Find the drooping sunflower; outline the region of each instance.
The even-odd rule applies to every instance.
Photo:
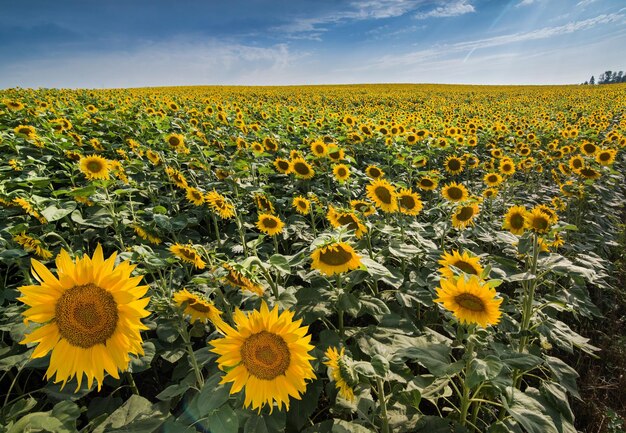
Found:
[[[165,170],[167,175],[172,182],[178,187],[182,189],[186,189],[188,187],[188,183],[184,175],[178,170],[172,167],[166,167]]]
[[[291,173],[292,169],[292,163],[288,160],[281,158],[276,158],[273,163],[274,166],[279,173],[283,174],[287,174]]]
[[[90,389],[95,378],[100,391],[105,372],[118,379],[118,372],[127,370],[131,354],[143,355],[141,331],[147,329],[140,320],[150,314],[145,308],[149,302],[149,297],[143,298],[149,286],[139,286],[142,276],[130,277],[135,266],[126,261],[115,267],[116,252],[105,261],[102,248],[99,244],[91,258],[86,255],[74,262],[66,251],[62,250],[56,258],[56,265],[58,276],[54,276],[44,265],[35,260],[31,261],[33,274],[40,284],[20,287],[23,296],[17,299],[30,307],[23,313],[25,320],[44,324],[26,335],[20,344],[39,343],[30,357],[39,358],[52,351],[49,365],[45,377],[50,380],[55,375],[55,383],[62,381],[64,385],[75,376],[78,383],[76,390],[80,389],[84,374]]]
[[[177,243],[168,248],[175,256],[179,258],[184,262],[190,263],[199,269],[204,269],[207,264],[203,261],[198,252],[193,246],[189,245],[184,245]]]
[[[222,219],[226,219],[231,218],[235,216],[235,209],[233,205],[226,199],[226,197],[214,190],[207,193],[204,198],[210,209]]]
[[[311,336],[307,334],[308,326],[301,326],[302,319],[293,320],[294,313],[287,310],[279,314],[277,304],[271,312],[266,303],[262,301],[260,310],[254,310],[246,314],[237,308],[233,316],[235,327],[223,323],[219,329],[225,337],[209,341],[213,347],[211,351],[219,355],[217,362],[220,369],[227,372],[220,383],[232,382],[231,394],[239,392],[245,387],[245,406],[260,411],[267,404],[272,412],[275,401],[280,411],[283,404],[289,410],[290,396],[299,399],[306,389],[307,380],[316,378],[310,360],[315,359],[308,353],[315,347],[310,344]]]
[[[81,157],[79,163],[80,168],[83,173],[90,180],[105,180],[109,179],[109,161],[102,157],[95,155],[90,156]]]
[[[358,376],[353,373],[346,364],[345,348],[342,347],[339,352],[336,347],[329,347],[325,352],[326,361],[323,361],[324,365],[328,366],[330,371],[329,378],[334,381],[340,396],[350,401],[354,401],[354,391],[353,387],[358,384]]]
[[[467,274],[480,276],[483,271],[483,269],[479,262],[481,258],[471,255],[465,250],[461,255],[458,250],[453,250],[451,254],[445,252],[438,262],[443,267],[438,270],[444,278],[452,278],[456,276],[454,272],[451,268],[452,265]]]
[[[267,213],[263,213],[258,215],[258,220],[256,225],[259,230],[271,236],[281,233],[284,227],[284,222],[281,221],[279,217]]]
[[[365,171],[367,176],[371,178],[372,179],[376,180],[381,178],[384,177],[384,173],[381,169],[376,166],[372,165],[371,165],[367,167]]]
[[[53,254],[42,245],[41,241],[30,236],[25,234],[23,231],[22,233],[13,237],[13,240],[24,248],[27,252],[34,252],[36,255],[45,260],[52,258]]]
[[[578,175],[587,179],[591,179],[593,180],[597,179],[601,177],[601,172],[598,171],[591,167],[585,167],[575,171]]]
[[[333,166],[333,174],[336,180],[340,182],[341,183],[345,182],[350,176],[350,169],[347,165],[343,164],[337,164]]]
[[[483,327],[490,325],[495,325],[500,321],[501,313],[500,306],[502,299],[497,299],[497,292],[483,283],[479,277],[473,275],[468,278],[462,276],[455,278],[440,280],[440,286],[436,291],[438,296],[434,301],[443,305],[443,307],[452,312],[459,322],[466,324],[477,324]]]
[[[25,137],[30,138],[36,136],[36,132],[35,128],[29,125],[18,125],[18,126],[14,128],[14,132],[17,134],[27,136]]]
[[[504,218],[503,228],[509,231],[515,235],[522,235],[525,229],[526,223],[525,224],[527,209],[523,206],[511,206],[508,210]]]
[[[397,194],[398,205],[401,213],[414,216],[419,214],[423,207],[423,203],[419,194],[412,192],[411,188],[407,189],[402,188]]]
[[[462,159],[455,156],[450,156],[446,158],[444,163],[444,167],[447,172],[454,175],[462,172],[464,168],[465,163]]]
[[[543,211],[537,208],[535,208],[528,212],[524,215],[525,223],[525,228],[534,231],[538,233],[546,233],[549,231],[551,224],[550,222],[551,220],[550,216]]]
[[[302,179],[312,179],[315,173],[311,165],[302,158],[298,158],[294,158],[291,162],[292,166],[292,173],[294,173],[297,178]]]
[[[493,173],[489,173],[485,174],[483,180],[486,185],[490,187],[495,187],[501,184],[503,180],[502,176],[498,173],[492,172]]]
[[[463,184],[459,184],[455,182],[451,182],[443,187],[441,192],[444,198],[452,202],[459,202],[467,200],[468,194],[467,188]]]
[[[132,227],[137,235],[141,238],[150,242],[158,245],[158,244],[162,243],[162,240],[153,234],[148,231],[144,228],[137,224],[133,224]],[[75,198],[78,199],[78,197]]]
[[[191,293],[186,289],[182,289],[173,294],[173,299],[178,307],[184,308],[183,314],[190,316],[190,324],[199,321],[205,323],[209,320],[214,323],[220,320],[221,312],[216,308],[212,302],[206,300],[198,294]]]
[[[373,202],[375,206],[386,212],[391,213],[398,210],[397,198],[397,194],[394,187],[384,179],[375,179],[366,187],[367,193],[367,197]]]
[[[303,215],[308,215],[310,212],[311,202],[306,198],[302,196],[297,196],[293,198],[292,205],[296,210],[297,212]]]
[[[196,206],[201,206],[204,202],[204,196],[202,192],[196,188],[191,187],[187,187],[186,190],[186,199],[191,203]]]
[[[161,161],[159,156],[158,153],[155,152],[150,149],[149,148],[146,152],[146,155],[153,165],[159,165],[159,164]]]
[[[470,225],[474,224],[474,219],[479,212],[479,207],[477,203],[466,203],[458,206],[455,210],[452,216],[452,223],[455,228],[463,229]]]
[[[261,297],[263,296],[264,290],[262,286],[244,274],[244,270],[242,268],[238,268],[228,263],[224,263],[223,268],[228,272],[224,279],[226,283],[241,289],[249,291],[254,293]]]
[[[418,185],[420,189],[427,191],[431,190],[435,190],[437,188],[438,184],[437,180],[428,176],[424,176],[419,180]]]
[[[354,210],[363,214],[363,216],[368,216],[372,215],[377,211],[374,205],[370,202],[363,200],[350,200],[350,207]]]
[[[316,248],[311,255],[312,261],[311,268],[316,269],[328,276],[356,269],[361,266],[361,258],[350,245],[344,242],[335,242]]]
[[[262,193],[255,193],[254,196],[254,200],[258,210],[262,213],[271,213],[271,214],[275,213],[275,209],[273,204],[269,197]]]
[[[367,232],[367,228],[353,211],[337,211],[331,204],[327,213],[327,218],[333,227],[337,228],[345,225],[350,230],[354,230],[356,239],[359,239]]]

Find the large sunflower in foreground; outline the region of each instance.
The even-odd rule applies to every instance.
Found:
[[[311,268],[316,269],[328,276],[356,269],[361,266],[361,258],[350,245],[344,242],[336,242],[316,248],[311,255],[312,261]]]
[[[398,210],[397,195],[395,187],[385,180],[383,179],[378,179],[373,181],[366,187],[367,193],[367,197],[373,202],[375,206],[386,212],[392,213]]]
[[[62,250],[56,258],[57,278],[41,263],[32,259],[32,273],[41,284],[20,287],[23,296],[18,299],[30,307],[23,313],[26,322],[30,321],[44,324],[26,335],[20,344],[39,343],[30,357],[39,359],[51,351],[49,366],[45,376],[49,379],[56,374],[55,383],[62,381],[64,385],[76,375],[79,390],[85,374],[90,389],[95,378],[100,391],[105,371],[115,378],[119,378],[118,370],[126,370],[130,359],[129,354],[143,354],[140,330],[148,329],[139,320],[150,313],[145,309],[150,298],[143,298],[149,286],[139,286],[142,276],[130,277],[135,266],[126,261],[115,267],[116,252],[105,261],[102,248],[99,244],[91,258],[86,255],[74,262],[66,251]]]
[[[452,253],[444,253],[438,263],[443,266],[439,270],[443,277],[448,278],[452,278],[456,276],[451,268],[451,265],[470,275],[480,275],[483,271],[483,269],[479,262],[479,257],[472,256],[466,251],[461,254],[458,250],[453,250]]]
[[[260,310],[255,310],[247,314],[237,309],[233,316],[235,328],[223,323],[219,328],[225,337],[209,342],[214,347],[210,350],[219,355],[217,362],[220,369],[227,372],[220,383],[234,382],[229,393],[237,393],[245,387],[245,406],[260,410],[267,404],[272,412],[274,401],[282,409],[283,402],[288,411],[291,396],[299,400],[306,389],[306,381],[316,377],[310,362],[313,358],[309,353],[315,347],[310,344],[311,336],[307,334],[308,326],[301,326],[301,319],[293,320],[294,312],[284,311],[279,315],[277,305],[271,312],[263,300]]]
[[[199,321],[205,323],[210,319],[212,323],[221,320],[220,316],[222,313],[216,308],[212,302],[206,300],[198,294],[192,293],[185,289],[183,289],[173,294],[173,299],[177,306],[183,308],[184,306],[183,314],[190,316],[190,322],[193,323]]]
[[[103,180],[109,179],[109,161],[102,157],[95,155],[91,155],[93,156],[82,157],[79,162],[80,168],[83,173],[90,180],[94,180],[98,179]]]
[[[454,315],[461,323],[472,324],[477,324],[483,327],[497,324],[501,316],[500,305],[503,299],[496,299],[497,293],[494,289],[489,287],[478,277],[473,275],[468,278],[461,277],[450,279],[441,279],[440,286],[437,290],[438,297],[434,301],[443,305],[443,307],[451,311]]]

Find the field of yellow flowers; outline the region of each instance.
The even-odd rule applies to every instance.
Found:
[[[599,323],[616,344],[625,342],[608,319],[615,306],[626,305],[619,266],[624,246],[623,232],[626,131],[626,86],[490,87],[423,85],[283,87],[190,87],[113,90],[11,89],[0,91],[0,408],[0,431],[105,432],[413,432],[570,433],[589,423],[571,408],[589,397],[577,386],[604,356],[589,331]]]

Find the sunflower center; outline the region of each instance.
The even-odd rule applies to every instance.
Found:
[[[103,168],[103,166],[101,162],[96,160],[92,160],[92,161],[87,162],[86,166],[89,171],[93,173],[97,173],[101,171]]]
[[[452,264],[454,266],[460,269],[464,272],[468,274],[475,275],[479,274],[478,273],[475,267],[470,263],[465,261],[460,260]]]
[[[600,156],[600,160],[605,161],[606,161],[610,160],[611,156],[609,153],[601,153]]]
[[[289,168],[289,162],[287,161],[279,161],[278,163],[278,167],[282,170],[288,170]]]
[[[455,302],[462,307],[469,310],[477,312],[485,312],[485,305],[482,299],[472,294],[467,293],[463,293],[455,296]]]
[[[422,179],[420,182],[420,184],[424,187],[432,187],[434,183],[433,182],[432,180],[428,179]]]
[[[349,213],[345,213],[347,214],[340,214],[340,215],[337,219],[338,222],[342,225],[347,225],[350,230],[357,230],[358,228],[358,222],[355,216]]]
[[[510,165],[506,164],[502,166],[502,169],[504,173],[508,172],[512,170],[512,166]]]
[[[280,375],[284,375],[290,364],[290,352],[286,343],[282,337],[276,334],[266,331],[262,331],[248,337],[243,343],[241,348],[241,352],[242,361],[249,373],[263,380],[271,380]]]
[[[511,216],[510,223],[511,227],[515,229],[521,229],[524,225],[524,217],[521,213],[516,213]]]
[[[294,165],[294,170],[299,174],[304,175],[308,175],[310,171],[308,166],[304,163],[300,162],[296,162]]]
[[[343,168],[339,168],[337,171],[338,176],[343,177],[347,175],[345,174],[347,174],[345,169]]]
[[[461,208],[461,209],[456,215],[457,219],[461,221],[467,221],[471,219],[474,215],[474,211],[473,207],[469,206],[465,206]]]
[[[411,195],[402,195],[399,200],[400,204],[403,208],[409,209],[413,209],[416,205],[416,203],[414,199]]]
[[[352,260],[353,256],[352,252],[346,250],[340,245],[335,245],[337,246],[327,248],[320,253],[319,260],[323,263],[327,265],[334,266],[340,266],[344,265]]]
[[[382,202],[386,204],[391,204],[392,202],[392,196],[390,192],[387,187],[381,186],[380,186],[375,188],[374,192],[378,199]]]
[[[264,218],[262,221],[263,226],[267,228],[276,228],[277,226],[278,225],[276,220],[271,218]]]
[[[463,192],[460,188],[456,187],[450,187],[447,191],[449,197],[453,200],[460,200],[463,196]]]
[[[55,307],[55,317],[61,335],[72,345],[86,349],[97,344],[104,344],[115,331],[118,320],[118,313],[117,304],[111,293],[101,287],[91,284],[75,286],[65,291],[59,299]]]
[[[381,172],[379,169],[375,168],[370,168],[369,173],[371,177],[376,178],[380,177],[381,176]]]
[[[453,159],[448,162],[448,168],[453,171],[456,171],[460,169],[461,167],[461,163],[460,161],[456,159]]]
[[[179,138],[175,137],[170,137],[169,142],[170,145],[174,147],[178,146],[180,143],[180,142]]]
[[[533,219],[532,224],[533,228],[537,230],[547,230],[548,226],[548,222],[549,223],[547,218],[543,216],[538,216]]]
[[[493,183],[497,182],[498,179],[496,175],[491,175],[488,177],[488,181],[491,183]]]

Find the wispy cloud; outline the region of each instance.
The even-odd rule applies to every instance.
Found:
[[[314,33],[317,39],[326,31],[328,26],[351,21],[376,20],[401,16],[415,9],[426,1],[424,0],[361,0],[351,2],[348,8],[330,13],[312,17],[296,17],[290,22],[273,28],[272,30],[293,35],[305,33]]]
[[[514,33],[487,38],[442,45],[412,52],[401,55],[385,56],[374,63],[363,67],[381,67],[385,68],[415,64],[460,53],[472,53],[477,49],[490,48],[528,41],[540,40],[590,29],[600,25],[625,21],[626,16],[620,12],[612,14],[603,14],[589,19],[572,22],[560,26],[546,27],[531,31]]]
[[[520,7],[529,6],[537,2],[537,0],[523,0],[521,1],[514,6],[516,7]]]
[[[578,7],[585,7],[591,4],[596,2],[598,0],[581,0],[575,5]]]
[[[420,19],[451,17],[463,15],[469,13],[475,12],[474,6],[466,0],[455,0],[437,7],[427,12],[422,12],[415,15],[415,18]]]

